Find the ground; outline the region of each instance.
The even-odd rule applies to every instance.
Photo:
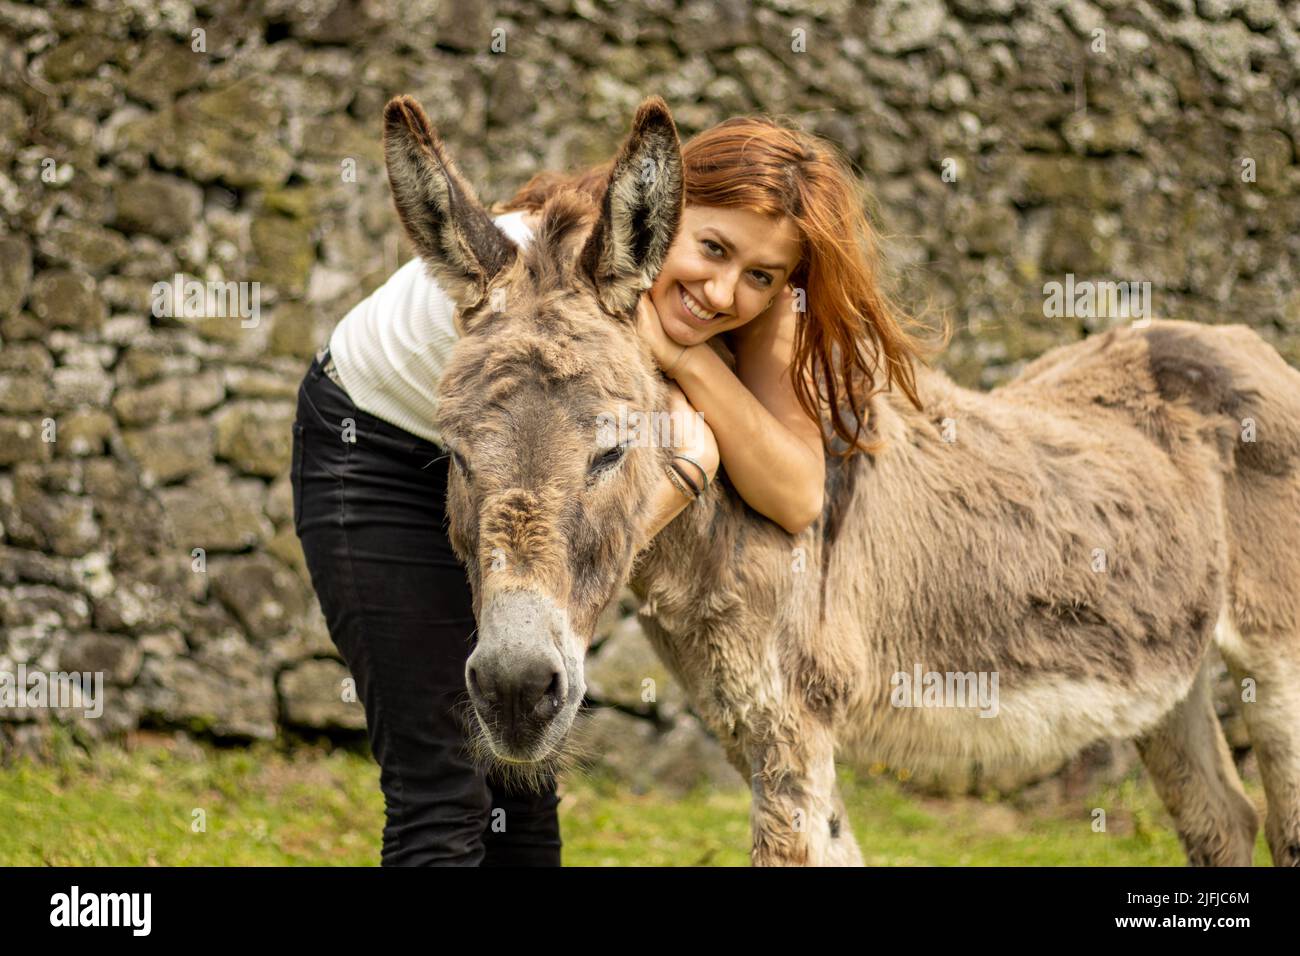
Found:
[[[93,758],[69,738],[61,738],[50,762],[12,761],[0,769],[0,865],[376,865],[384,811],[376,766],[365,753],[327,746],[301,746],[287,752],[270,745],[231,749],[195,744],[161,735],[140,734],[125,748],[102,748]],[[851,820],[868,864],[885,866],[1050,865],[1186,865],[1167,815],[1141,773],[1068,805],[976,798],[940,799],[921,796],[887,774],[857,776],[841,772]],[[683,799],[633,794],[606,779],[585,777],[565,781],[560,809],[565,865],[746,865],[748,861],[748,791],[696,791]],[[1267,865],[1270,858],[1261,836],[1256,846],[1255,865]],[[1094,809],[1106,808],[1106,832],[1094,831]],[[1262,812],[1263,793],[1248,779],[1247,791]]]

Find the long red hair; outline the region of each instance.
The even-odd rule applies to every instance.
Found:
[[[912,364],[931,350],[908,328],[918,324],[895,305],[880,286],[877,238],[865,212],[866,196],[845,159],[826,140],[759,115],[731,118],[696,135],[683,146],[685,204],[746,209],[778,219],[788,215],[801,236],[801,258],[790,278],[791,286],[805,291],[806,318],[797,325],[791,374],[798,402],[813,421],[820,421],[819,399],[829,408],[833,432],[847,447],[832,450],[829,436],[823,433],[825,446],[839,456],[878,451],[883,442],[868,434],[867,404],[873,394],[897,384],[916,408],[921,409]],[[538,209],[558,187],[575,189],[600,202],[613,161],[573,174],[539,172],[496,210]]]

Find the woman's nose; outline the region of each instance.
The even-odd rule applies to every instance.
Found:
[[[706,299],[705,306],[716,312],[726,312],[730,310],[734,302],[735,279],[729,272],[711,277],[703,286]]]

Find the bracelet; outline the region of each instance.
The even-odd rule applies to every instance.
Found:
[[[674,461],[680,459],[688,462],[696,467],[700,472],[702,478],[703,484],[699,491],[701,494],[706,491],[710,483],[710,478],[706,470],[698,460],[691,456],[683,454],[678,454],[674,456]]]
[[[684,469],[677,465],[674,460],[670,465],[676,473],[690,488],[694,497],[698,498],[702,492],[702,490],[698,483],[689,476]]]
[[[677,469],[671,464],[665,466],[665,471],[675,488],[693,502],[698,497],[698,493],[693,493],[691,489],[686,486],[687,481]]]
[[[681,351],[664,373],[671,378],[673,371],[689,347],[690,346],[683,346]]]

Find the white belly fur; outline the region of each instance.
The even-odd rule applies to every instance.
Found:
[[[864,736],[845,744],[845,753],[869,761],[881,761],[897,769],[938,771],[978,760],[986,769],[1066,759],[1097,740],[1131,738],[1151,727],[1188,693],[1194,675],[1183,681],[1122,686],[1095,680],[1061,680],[1037,682],[1018,687],[1000,686],[996,716],[982,717],[976,707],[895,707],[886,703],[867,716],[854,715],[845,723],[869,728]]]

